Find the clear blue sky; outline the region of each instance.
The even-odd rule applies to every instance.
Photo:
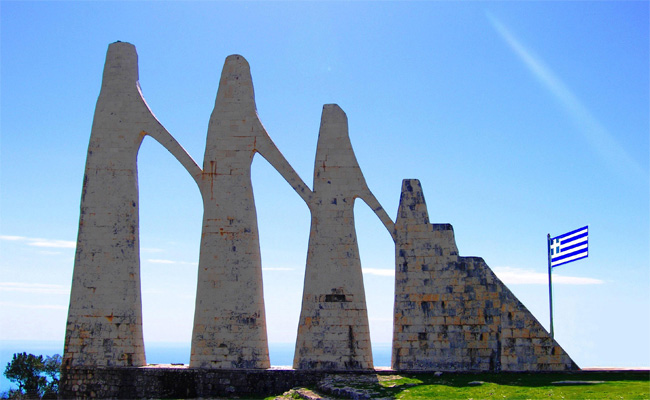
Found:
[[[588,224],[590,228],[590,258],[554,270],[555,338],[581,366],[650,366],[649,2],[506,2],[1,2],[0,339],[63,339],[73,264],[85,157],[108,44],[118,40],[134,43],[140,58],[140,83],[146,100],[157,117],[201,165],[208,123],[225,57],[235,53],[245,56],[251,66],[260,118],[281,151],[305,181],[311,185],[321,109],[325,103],[338,103],[348,115],[351,140],[369,186],[392,218],[396,214],[402,178],[420,178],[432,222],[453,224],[460,255],[482,257],[544,325],[548,327],[546,234],[558,235]],[[200,194],[191,179],[163,148],[148,137],[139,152],[142,281],[145,341],[190,342],[202,213]],[[253,163],[253,182],[259,218],[269,341],[295,342],[304,274],[310,217],[306,205],[260,156]],[[394,245],[382,225],[362,202],[355,209],[373,342],[391,341],[393,291]]]

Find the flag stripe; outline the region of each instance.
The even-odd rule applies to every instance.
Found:
[[[568,239],[562,240],[561,243],[562,244],[570,243],[581,238],[588,236],[588,232],[585,231],[584,233],[574,236]]]
[[[551,266],[552,267],[566,263],[575,260],[579,258],[583,258],[588,256],[588,253],[579,253],[575,255],[574,256],[559,260],[552,261]]]
[[[563,260],[570,257],[580,254],[589,252],[586,246],[585,247],[578,250],[555,257],[552,258],[552,262]]]
[[[587,240],[568,246],[562,246],[561,248],[561,252],[565,252],[565,251],[573,249],[581,246],[588,245],[588,238]]]
[[[588,225],[584,227],[580,228],[556,237],[552,239],[561,239],[565,237],[569,236],[581,231],[588,229]]]
[[[553,264],[552,262],[552,267],[556,267],[565,264],[582,259],[588,257],[588,255],[583,255],[585,256],[577,258],[569,260],[567,260],[559,263]]]

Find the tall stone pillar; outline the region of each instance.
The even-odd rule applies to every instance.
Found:
[[[107,53],[101,90],[95,111],[87,157],[82,193],[80,218],[69,311],[67,321],[63,367],[88,366],[140,366],[145,364],[141,306],[138,221],[137,154],[147,126],[157,122],[142,99],[138,85],[137,54],[132,44],[118,42],[110,45]]]
[[[109,45],[104,70],[101,91],[96,105],[87,156],[81,201],[79,229],[66,334],[63,367],[121,366],[139,366],[145,364],[140,287],[137,155],[144,136],[149,135],[161,144],[182,164],[197,183],[202,172],[195,162],[154,116],[142,96],[138,81],[138,60],[135,47],[129,43],[117,42]]]
[[[324,105],[318,141],[314,175],[313,198],[311,204],[311,228],[308,249],[303,298],[293,368],[328,370],[361,370],[373,368],[365,294],[354,222],[354,202],[357,197],[366,196],[369,192],[353,151],[348,134],[347,116],[337,105]]]
[[[214,109],[210,119],[202,174],[200,184],[204,207],[195,314],[190,367],[234,369],[260,369],[270,367],[267,339],[257,218],[251,180],[251,166],[254,155],[259,152],[284,177],[307,203],[312,192],[298,176],[281,154],[266,132],[257,115],[252,80],[248,63],[242,56],[232,55],[227,58],[222,73]]]

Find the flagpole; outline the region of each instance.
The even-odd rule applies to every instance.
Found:
[[[552,290],[552,286],[551,269],[552,271],[551,262],[551,251],[550,253],[551,244],[550,233],[547,236],[547,246],[548,268],[549,292],[549,296],[550,318],[550,332],[551,338],[555,339],[554,338],[553,315]]]

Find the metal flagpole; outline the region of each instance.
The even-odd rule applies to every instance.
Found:
[[[548,267],[549,291],[549,295],[550,317],[550,332],[551,338],[555,339],[554,338],[553,315],[552,289],[552,285],[551,270],[552,270],[551,263],[551,243],[550,234],[547,234],[547,245]]]

